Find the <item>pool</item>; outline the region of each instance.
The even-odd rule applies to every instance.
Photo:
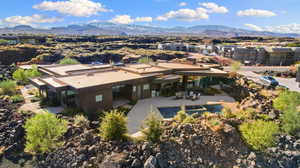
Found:
[[[221,104],[213,104],[209,105],[197,105],[185,106],[186,112],[186,113],[190,115],[195,114],[201,114],[205,112],[218,113],[219,113],[222,111],[223,107]],[[159,107],[158,109],[162,116],[167,119],[172,118],[181,110],[181,107],[179,106],[175,106],[177,107]]]

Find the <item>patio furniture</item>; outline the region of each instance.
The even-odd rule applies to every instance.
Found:
[[[176,92],[175,100],[176,99],[183,99],[183,93],[181,92]]]

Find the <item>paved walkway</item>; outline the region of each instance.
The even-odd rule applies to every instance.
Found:
[[[174,97],[167,97],[169,98],[163,97],[158,97],[140,100],[137,103],[131,110],[128,115],[128,130],[130,134],[131,134],[135,133],[139,131],[142,125],[144,120],[147,116],[150,111],[151,111],[151,107],[167,107],[171,106],[192,105],[202,105],[206,104],[210,102],[222,102],[220,101],[229,102],[235,102],[235,101],[232,97],[221,95],[223,96],[201,96],[199,100],[194,101],[182,99],[178,100],[174,100]]]
[[[29,91],[35,88],[31,85],[27,85],[21,89],[21,92],[24,98],[25,103],[17,110],[22,111],[30,111],[34,113],[42,113],[46,111],[48,111],[52,113],[56,114],[62,111],[64,109],[61,107],[49,107],[41,108],[39,102],[31,102],[31,100],[34,96],[35,95],[31,95],[30,96]]]

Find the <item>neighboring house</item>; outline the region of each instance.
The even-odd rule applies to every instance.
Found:
[[[266,60],[265,64],[268,65],[279,65],[281,66],[286,65],[290,65],[294,63],[296,61],[295,56],[295,52],[290,48],[283,48],[269,47],[265,47],[266,51],[267,51]]]
[[[58,65],[38,66],[39,70],[43,75],[43,77],[31,79],[31,83],[35,86],[39,88],[41,93],[51,100],[55,100],[65,107],[76,107],[81,109],[87,113],[92,114],[100,110],[106,110],[117,106],[120,101],[136,101],[141,99],[159,96],[165,87],[171,87],[175,89],[183,89],[187,87],[188,76],[227,76],[226,72],[214,68],[210,65],[196,65],[171,62],[159,62],[154,64],[129,64],[121,67],[117,67],[109,65],[104,65],[94,66],[78,64],[76,65]]]

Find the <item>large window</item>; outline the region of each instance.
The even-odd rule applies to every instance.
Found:
[[[150,85],[148,84],[144,84],[143,87],[144,90],[149,90],[150,89]]]
[[[103,100],[103,95],[97,95],[96,98],[96,102],[102,102]]]
[[[137,88],[136,86],[133,86],[132,91],[135,92],[136,92]]]

